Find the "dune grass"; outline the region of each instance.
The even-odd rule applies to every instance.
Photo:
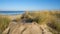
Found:
[[[49,23],[50,25],[47,26],[51,27],[53,29],[54,29],[59,32],[60,32],[60,11],[49,11],[51,12],[47,11],[39,12],[41,11],[36,11],[34,12],[28,12],[28,17],[32,19],[38,23],[39,24],[45,24]]]
[[[26,17],[28,18],[26,19],[30,18],[34,21],[38,23],[39,24],[46,24],[50,27],[53,29],[54,29],[59,32],[60,32],[60,12],[58,11],[49,11],[51,12],[47,11],[34,11],[36,12],[32,11],[34,12],[26,12],[23,14],[21,14],[23,15],[19,17],[21,18],[16,19],[19,21],[19,19],[21,19],[22,16]],[[11,20],[7,17],[0,16],[0,32],[4,31],[8,26],[8,25],[10,21]],[[47,24],[48,22],[50,25]]]
[[[2,16],[0,14],[0,33],[4,31],[7,27],[9,23],[10,19],[9,21],[8,17]]]

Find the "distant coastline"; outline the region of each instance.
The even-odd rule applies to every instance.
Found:
[[[4,15],[13,15],[22,14],[26,11],[0,11],[0,16],[1,14]]]

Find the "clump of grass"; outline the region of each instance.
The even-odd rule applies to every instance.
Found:
[[[23,17],[29,18],[38,23],[39,24],[46,23],[47,19],[48,19],[49,13],[47,12],[43,12],[37,11],[39,12],[28,12],[24,14],[23,13]]]
[[[0,32],[2,32],[7,28],[10,21],[7,17],[4,16],[0,16]]]
[[[51,24],[49,26],[53,29],[54,29],[59,32],[60,32],[60,13],[58,12],[51,13],[53,12],[49,13],[51,14],[51,19],[49,24]]]
[[[60,13],[55,11],[49,12],[43,11],[45,12],[30,12],[26,14],[28,14],[28,18],[30,18],[37,22],[37,23],[41,24],[46,23],[44,24],[49,23],[49,20],[51,24],[48,26],[51,27],[53,29],[54,29],[59,32],[60,32],[60,21],[58,23],[58,20],[60,20],[60,16],[59,17]]]

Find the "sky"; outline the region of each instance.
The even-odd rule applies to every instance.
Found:
[[[31,10],[60,10],[60,0],[0,0],[0,11],[18,11]]]

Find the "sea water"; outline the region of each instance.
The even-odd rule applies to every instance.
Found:
[[[18,14],[22,14],[26,11],[0,11],[0,14],[5,15],[14,15]]]

